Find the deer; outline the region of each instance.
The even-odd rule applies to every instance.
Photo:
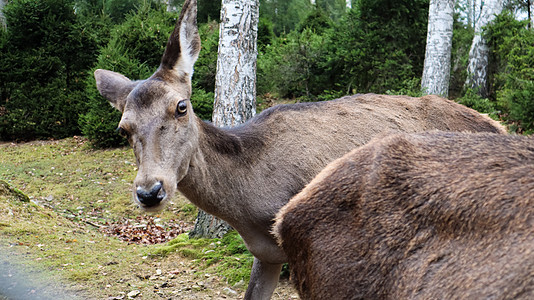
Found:
[[[193,68],[201,47],[196,21],[197,8],[195,0],[186,0],[165,48],[159,68],[146,80],[132,80],[117,72],[99,69],[94,72],[97,89],[122,115],[118,128],[119,133],[126,137],[133,149],[138,169],[132,191],[134,201],[143,211],[157,211],[162,210],[177,191],[202,210],[227,222],[240,234],[254,258],[249,284],[244,299],[269,299],[278,282],[281,268],[287,258],[270,232],[276,212],[296,194],[328,163],[368,141],[377,134],[387,131],[400,131],[415,132],[436,129],[458,131],[507,133],[504,127],[497,122],[466,107],[436,96],[418,98],[369,94],[346,97],[330,101],[280,105],[267,109],[241,125],[230,128],[219,128],[195,116],[191,102]]]
[[[485,133],[433,132],[421,133],[395,133],[377,138],[327,165],[304,189],[290,200],[277,214],[273,232],[288,258],[291,277],[302,299],[533,299],[534,292],[534,138],[530,137]]]

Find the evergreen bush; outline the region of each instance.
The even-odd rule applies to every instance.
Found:
[[[525,133],[529,134],[534,133],[534,29],[528,27],[528,20],[524,21],[515,20],[514,16],[508,12],[503,12],[487,27],[487,36],[492,54],[491,58],[493,67],[491,76],[492,80],[492,90],[495,91],[497,103],[502,111],[502,117],[512,125],[512,129],[520,133]]]
[[[8,29],[2,33],[0,48],[0,63],[2,67],[0,73],[0,140],[26,140],[38,138],[60,138],[79,133],[77,122],[77,116],[84,106],[79,94],[83,87],[82,80],[88,67],[96,58],[97,42],[91,28],[81,25],[73,9],[75,3],[71,0],[16,0],[8,3],[3,9]]]

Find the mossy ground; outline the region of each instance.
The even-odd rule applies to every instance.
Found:
[[[39,292],[57,294],[59,287],[69,295],[77,295],[84,299],[106,299],[110,297],[127,298],[127,293],[134,290],[141,291],[135,299],[151,299],[158,297],[177,299],[216,299],[220,297],[235,298],[241,297],[248,281],[252,257],[237,234],[231,233],[222,239],[200,239],[190,240],[185,233],[168,243],[157,245],[146,245],[130,244],[103,234],[99,226],[128,219],[135,220],[141,213],[132,203],[130,197],[131,184],[136,174],[135,158],[129,147],[106,150],[95,150],[82,138],[70,138],[62,140],[16,144],[7,143],[0,145],[0,179],[29,196],[29,201],[21,201],[16,197],[0,196],[0,246],[6,260],[8,256],[10,268],[31,270],[28,272],[42,274],[35,280],[46,282],[48,289]],[[197,212],[196,208],[181,196],[177,196],[166,210],[157,215],[163,225],[178,219],[193,224]],[[286,299],[295,295],[294,290],[285,283],[272,299]],[[236,290],[237,294],[223,294],[224,286]]]

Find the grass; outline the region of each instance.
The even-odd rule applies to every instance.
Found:
[[[135,157],[129,147],[106,150],[96,150],[91,148],[85,139],[76,137],[57,141],[36,142],[20,144],[0,144],[0,179],[29,197],[0,196],[0,249],[14,258],[10,263],[44,274],[48,281],[75,293],[86,299],[100,299],[123,295],[133,289],[138,289],[150,300],[156,291],[150,279],[157,268],[186,270],[179,274],[188,278],[202,278],[210,273],[222,274],[221,280],[232,284],[241,280],[248,281],[252,257],[246,249],[239,235],[232,233],[220,240],[195,239],[191,240],[184,234],[164,245],[141,245],[125,243],[114,237],[107,237],[97,228],[113,222],[136,218],[141,212],[130,202],[131,184],[136,174]],[[178,219],[193,223],[197,212],[196,208],[180,195],[158,216],[163,223]],[[163,288],[157,291],[162,295]],[[52,293],[57,292],[53,287]]]
[[[151,250],[147,255],[154,256],[165,256],[176,252],[182,255],[196,260],[197,264],[205,269],[205,272],[215,272],[225,277],[228,283],[235,284],[241,281],[248,281],[250,277],[250,271],[253,261],[253,256],[246,248],[242,239],[235,231],[227,233],[222,239],[189,239],[188,234],[182,234],[173,240],[163,245]]]

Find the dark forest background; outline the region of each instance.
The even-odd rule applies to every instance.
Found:
[[[133,79],[145,79],[157,68],[168,37],[174,26],[182,1],[113,0],[11,0],[3,9],[6,27],[0,29],[0,140],[56,139],[76,135],[85,135],[98,147],[120,146],[124,141],[114,130],[121,116],[97,92],[93,76],[94,69],[101,68],[117,71]],[[325,100],[356,93],[402,94],[416,96],[421,94],[420,84],[425,52],[429,0],[355,0],[350,10],[346,9],[344,0],[326,1],[317,0],[315,7],[307,0],[261,0],[260,5],[260,19],[258,33],[257,87],[259,108],[280,100],[307,101]],[[490,97],[481,99],[475,91],[464,89],[469,48],[473,37],[473,29],[459,5],[455,19],[452,56],[450,98],[507,122],[512,130],[521,133],[534,133],[534,30],[529,27],[529,20],[519,20],[513,12],[522,11],[522,1],[513,1],[484,32],[491,46],[490,71]],[[196,114],[204,119],[211,119],[216,66],[220,1],[198,0],[199,10],[198,18],[202,49],[193,78],[193,102]]]

